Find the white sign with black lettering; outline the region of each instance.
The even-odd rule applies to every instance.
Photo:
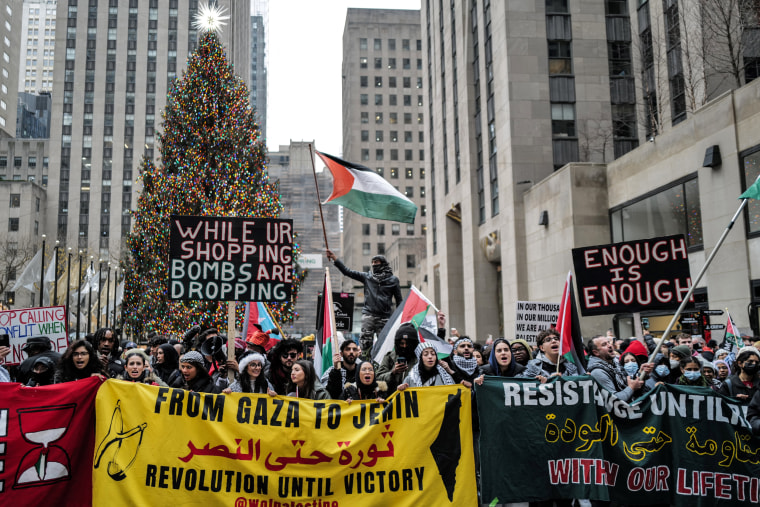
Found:
[[[536,345],[536,338],[539,332],[550,327],[555,327],[558,318],[559,304],[557,303],[518,301],[516,306],[515,333],[514,338],[526,340],[530,345]]]

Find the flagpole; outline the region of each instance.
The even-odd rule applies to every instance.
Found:
[[[696,277],[692,282],[689,290],[679,306],[665,330],[662,336],[659,340],[655,349],[649,357],[648,362],[652,363],[659,352],[663,343],[667,340],[671,331],[677,320],[691,298],[693,293],[722,244],[735,223],[740,214],[747,205],[748,198],[743,198],[742,201],[727,227],[726,227],[702,268]]]
[[[335,316],[330,279],[329,267],[325,267],[326,281],[324,297],[329,309],[331,336],[332,353],[335,354],[338,352],[337,336]]]
[[[312,166],[318,203],[321,221],[322,225],[323,233],[325,244],[325,248],[329,250],[329,247],[326,232],[322,207],[321,199],[318,186],[315,166],[314,161],[314,154],[312,150],[312,146],[310,142],[309,144],[310,158]]]
[[[40,273],[41,271],[40,280],[40,287],[39,302],[39,306],[42,307],[43,305],[44,280],[45,276],[45,268],[44,270],[45,261],[44,256],[45,258],[46,242],[46,236],[44,233],[42,236],[42,247],[41,266]]]
[[[559,337],[560,349],[559,354],[557,360],[557,364],[556,373],[560,375],[560,367],[561,359],[563,352],[562,347],[563,341],[562,332],[565,328],[565,324],[568,312],[567,307],[569,302],[564,300],[569,299],[569,292],[575,288],[568,283],[571,273],[570,271],[566,279],[565,289],[563,292],[563,299],[562,304],[565,309],[563,312],[563,320],[560,324],[560,333]]]

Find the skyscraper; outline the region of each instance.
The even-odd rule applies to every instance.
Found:
[[[0,63],[0,137],[14,137],[16,128],[16,108],[19,73],[19,51],[21,34],[22,8],[21,0],[7,0],[0,9],[0,33],[2,33],[2,42],[0,42],[0,55],[2,59]]]
[[[648,154],[646,144],[683,122],[714,97],[757,76],[757,46],[749,42],[758,25],[756,8],[727,12],[737,27],[746,27],[747,33],[721,33],[715,9],[738,4],[751,7],[752,2],[691,1],[551,0],[529,3],[472,0],[451,2],[422,0],[421,10],[426,117],[425,127],[429,222],[427,271],[431,295],[469,335],[510,335],[516,301],[529,299],[533,293],[550,298],[543,272],[530,262],[536,253],[527,248],[538,217],[531,217],[527,228],[524,214],[524,193],[565,165],[574,162],[609,164],[637,149]],[[570,232],[572,223],[552,223],[548,213],[541,213],[541,228],[558,227]],[[593,223],[601,228],[609,225],[595,213]],[[670,175],[662,174],[662,185]]]
[[[20,56],[18,90],[28,93],[36,93],[41,91],[50,92],[53,88],[55,43],[56,33],[56,12],[57,0],[35,1],[25,0],[23,4],[23,16],[20,43]]]
[[[55,58],[50,163],[50,188],[56,194],[51,196],[47,222],[54,231],[50,231],[62,244],[75,249],[85,249],[105,260],[116,260],[122,257],[123,240],[130,230],[139,166],[143,156],[156,160],[158,156],[156,135],[161,123],[160,115],[173,80],[180,76],[188,55],[197,45],[198,36],[192,24],[200,2],[174,0],[82,1],[70,0],[58,2],[56,25],[59,29]],[[227,8],[228,19],[221,35],[229,59],[244,82],[249,83],[249,5],[245,2],[222,0],[217,4]]]
[[[427,99],[423,85],[422,47],[419,10],[362,9],[348,8],[343,37],[343,158],[366,166],[374,170],[419,206],[415,223],[409,224],[369,219],[346,209],[343,214],[343,250],[334,252],[348,267],[368,272],[372,255],[385,255],[404,288],[421,282],[417,279],[424,256],[424,238],[427,222],[425,200],[425,142],[424,121]],[[343,290],[357,290],[357,313],[363,301],[363,290],[344,276],[342,282]]]
[[[251,66],[250,87],[251,104],[256,112],[256,117],[260,126],[262,139],[266,139],[267,93],[267,64],[266,57],[267,23],[268,17],[267,13],[268,3],[264,0],[256,0],[254,4],[254,13],[251,17]]]

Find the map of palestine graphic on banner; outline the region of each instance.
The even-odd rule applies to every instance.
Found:
[[[482,501],[487,504],[497,497],[499,503],[533,501],[555,498],[579,498],[616,501],[628,505],[667,504],[684,507],[723,505],[758,505],[760,490],[760,438],[753,437],[742,407],[734,401],[716,394],[710,388],[662,385],[630,405],[618,399],[590,377],[566,377],[544,384],[529,380],[488,378],[475,390],[481,435],[488,435],[488,445],[481,445]]]
[[[391,396],[385,404],[369,401],[346,402],[335,400],[316,401],[286,397],[246,394],[212,395],[109,380],[99,390],[96,403],[97,421],[93,470],[93,501],[95,505],[173,505],[178,504],[284,506],[307,505],[328,507],[347,506],[477,505],[472,432],[470,391],[461,385],[409,389]]]

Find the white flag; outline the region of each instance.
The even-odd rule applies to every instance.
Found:
[[[42,249],[40,249],[25,267],[20,277],[18,278],[11,291],[15,291],[19,288],[22,287],[32,291],[34,290],[34,284],[40,280],[42,265]]]

